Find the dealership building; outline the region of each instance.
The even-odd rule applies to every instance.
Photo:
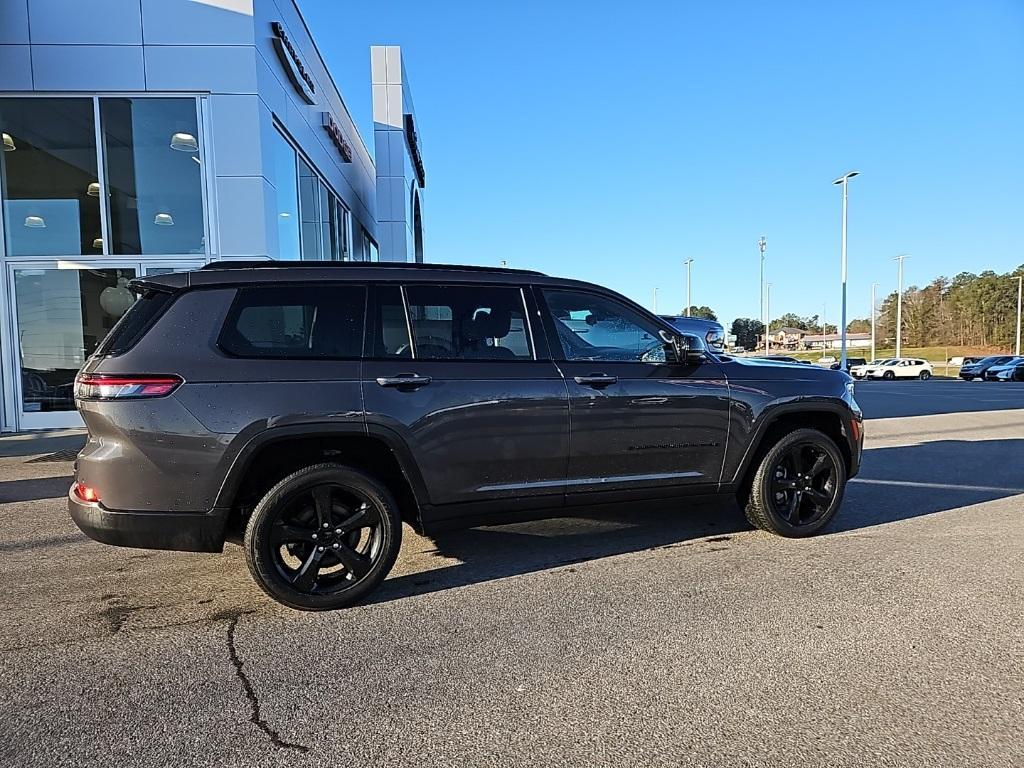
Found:
[[[196,268],[217,259],[423,261],[422,206],[424,171],[420,135],[400,49],[389,45],[370,48],[374,137],[361,136],[294,0],[1,0],[0,7],[0,224],[4,233],[0,247],[0,429],[7,431],[80,426],[72,395],[75,372],[134,300],[126,284],[135,277]],[[331,30],[313,30],[324,40]]]

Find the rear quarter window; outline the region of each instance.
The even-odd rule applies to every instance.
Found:
[[[224,352],[237,357],[277,359],[359,359],[362,347],[365,309],[365,287],[356,285],[332,285],[326,286],[257,286],[240,288],[219,337],[219,345]]]

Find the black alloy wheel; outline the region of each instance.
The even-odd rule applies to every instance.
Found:
[[[919,375],[919,379],[923,381],[924,380],[928,380],[931,376],[932,374],[928,371],[926,370],[921,372]]]
[[[837,493],[837,483],[838,469],[831,455],[816,443],[807,441],[792,445],[777,459],[771,478],[771,492],[774,511],[794,527],[813,524],[829,511]]]
[[[892,371],[885,371],[883,374],[883,378],[887,380],[893,380],[895,377],[895,373]]]
[[[377,586],[393,565],[400,544],[401,524],[391,494],[374,479],[352,469],[332,464],[322,464],[303,469],[287,477],[272,488],[256,507],[248,524],[244,541],[249,569],[259,586],[273,598],[291,607],[306,610],[326,610],[347,606],[363,597]]]
[[[802,428],[785,435],[764,455],[751,482],[749,492],[743,499],[747,518],[755,527],[788,537],[801,537],[813,534],[828,524],[841,505],[846,483],[846,464],[835,443],[825,434],[815,429]]]

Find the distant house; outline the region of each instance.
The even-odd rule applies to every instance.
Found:
[[[769,339],[770,348],[781,350],[794,350],[798,348],[803,338],[807,332],[801,329],[792,327],[781,327],[770,332]],[[764,335],[759,335],[759,347],[764,347]]]
[[[841,336],[837,333],[830,334],[805,334],[800,341],[804,349],[841,349]],[[871,334],[866,332],[862,333],[851,333],[847,332],[847,348],[871,348]]]

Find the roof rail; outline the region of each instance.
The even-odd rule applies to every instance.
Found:
[[[399,269],[479,272],[488,273],[506,273],[545,276],[541,271],[497,267],[427,263],[349,261],[303,261],[233,260],[231,261],[215,261],[203,266],[201,270],[285,269],[348,268]]]

